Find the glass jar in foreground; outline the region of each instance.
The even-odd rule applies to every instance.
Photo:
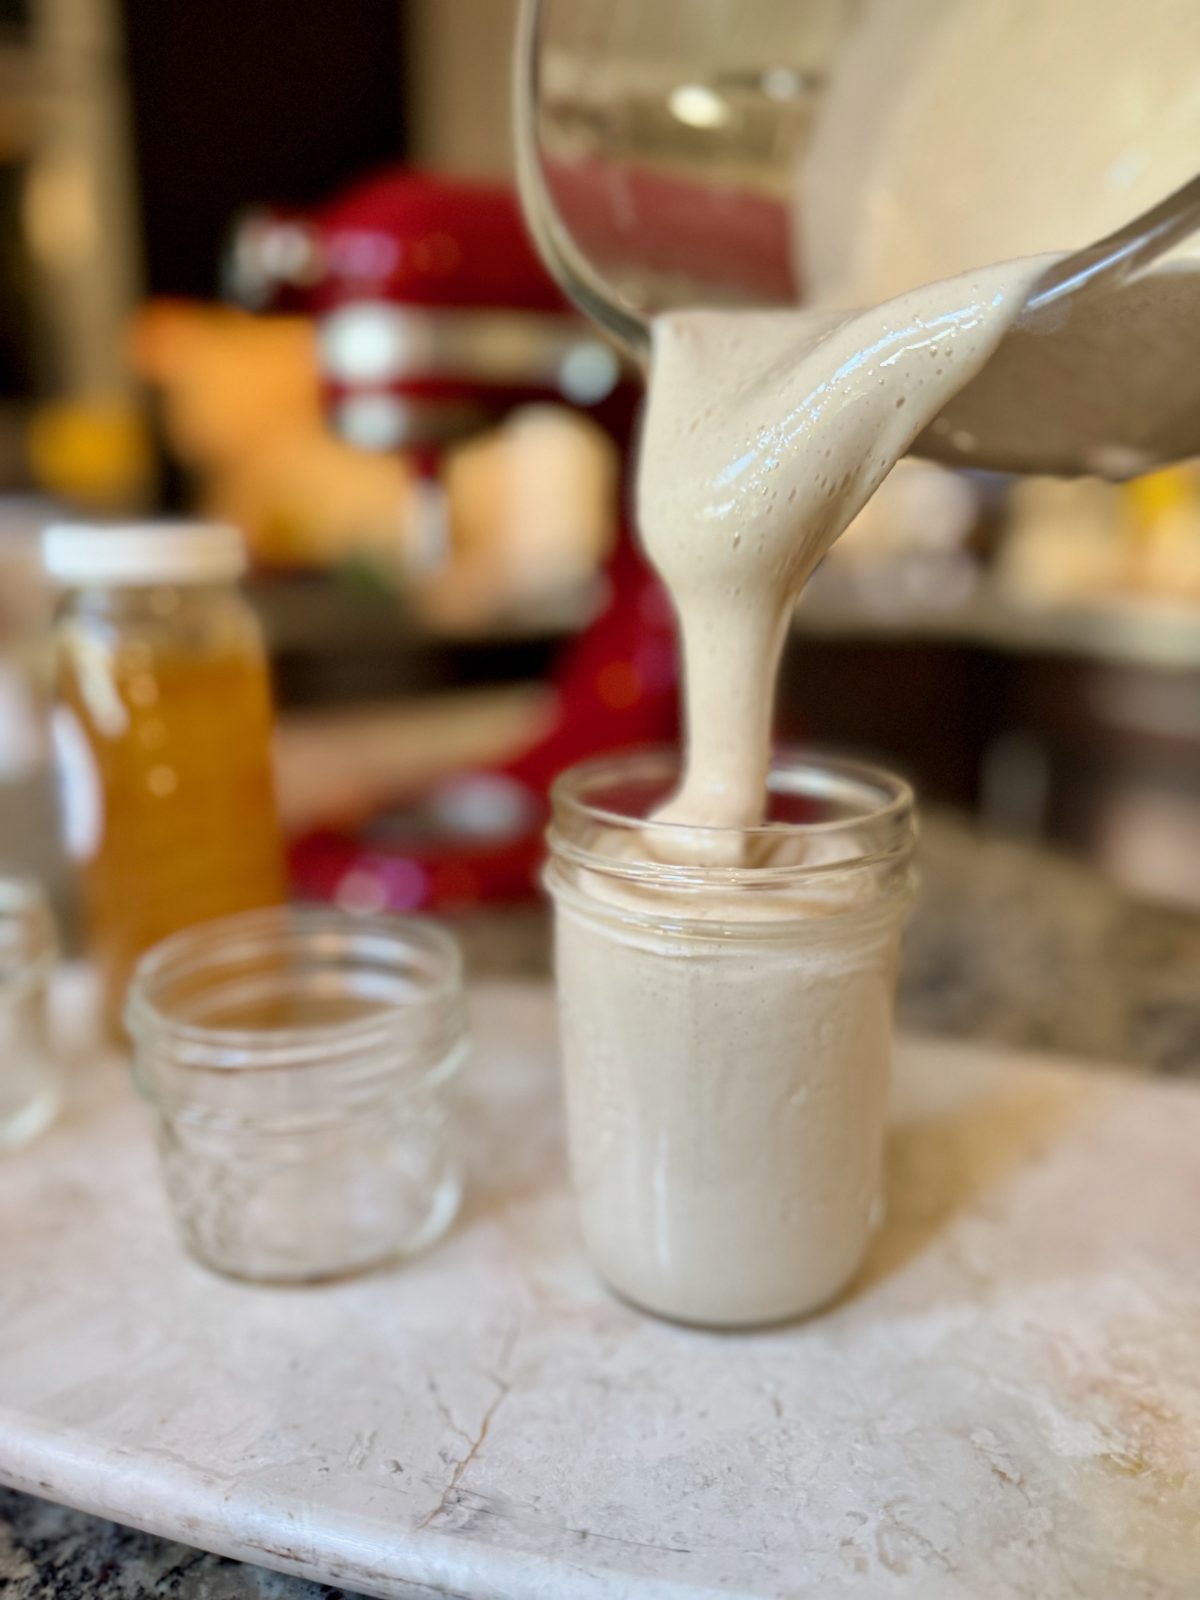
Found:
[[[137,1084],[158,1112],[164,1178],[183,1238],[197,1258],[229,1275],[266,1281],[301,1282],[352,1272],[422,1248],[444,1231],[457,1211],[461,1188],[448,1089],[466,1051],[465,1006],[458,949],[450,935],[429,924],[400,918],[367,919],[318,909],[255,911],[176,934],[142,958],[130,988],[126,1019],[134,1043]]]
[[[572,1172],[586,1245],[601,1274],[624,1296],[655,1313],[699,1324],[741,1326],[777,1321],[812,1311],[831,1299],[853,1277],[881,1211],[880,1181],[899,941],[909,892],[914,823],[912,793],[903,781],[863,765],[806,756],[783,755],[771,772],[769,824],[746,832],[645,824],[679,775],[674,755],[651,753],[583,764],[560,777],[553,793],[547,884],[554,898],[556,966]],[[699,857],[741,866],[688,865]]]
[[[53,1119],[59,1104],[61,1089],[60,1074],[47,1036],[47,984],[57,953],[54,925],[44,896],[36,884],[21,879],[0,877],[0,1149],[20,1145],[36,1136]]]
[[[276,808],[271,760],[272,713],[266,657],[257,620],[235,584],[246,562],[237,531],[222,525],[166,523],[113,527],[58,525],[45,534],[44,565],[65,590],[56,621],[56,703],[53,723],[66,844],[80,871],[90,950],[101,972],[106,1023],[117,1033],[127,980],[140,953],[167,935],[201,921],[285,900],[285,847]]]

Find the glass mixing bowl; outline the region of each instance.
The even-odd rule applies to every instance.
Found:
[[[644,357],[649,315],[692,305],[869,304],[989,262],[1087,246],[1111,233],[1196,175],[1200,109],[1191,80],[1200,43],[1200,11],[1187,0],[1147,0],[1137,8],[1083,0],[856,0],[524,0],[517,56],[516,113],[518,167],[526,213],[545,260],[575,299],[624,344]],[[1109,300],[1092,300],[1089,317],[1137,321],[1157,347],[1129,384],[1119,428],[1105,416],[1101,470],[1115,477],[1200,450],[1200,373],[1174,329],[1200,313],[1199,242],[1193,238]],[[922,436],[915,448],[961,464],[1057,471],[1097,470],[1097,459],[1075,460],[1034,425],[1000,442],[948,422]],[[1062,378],[1087,393],[1112,384],[1113,361],[1102,348],[1091,369]],[[1161,294],[1170,298],[1169,338],[1162,337]],[[1042,385],[1041,350],[1028,368]]]
[[[527,0],[518,52],[518,136],[527,121],[536,147],[517,153],[536,156],[551,205],[573,248],[619,304],[639,315],[692,303],[764,303],[793,301],[803,288],[794,275],[790,212],[797,160],[806,146],[832,58],[859,9],[858,0],[813,0],[790,6],[771,0],[656,0],[651,6],[610,0]]]

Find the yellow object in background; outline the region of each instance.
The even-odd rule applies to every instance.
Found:
[[[1116,485],[1093,477],[1073,480],[1032,477],[1015,482],[1008,497],[1008,525],[997,565],[1001,584],[1010,595],[1039,603],[1082,604],[1130,602],[1192,607],[1200,600],[1200,463],[1188,462]]]
[[[1198,498],[1198,483],[1195,467],[1183,464],[1137,477],[1121,487],[1137,530],[1142,533],[1152,532],[1154,525],[1163,515],[1172,513],[1181,506],[1196,505]]]
[[[116,399],[110,402],[46,402],[37,407],[30,420],[26,442],[31,469],[39,486],[54,497],[99,511],[117,511],[143,501],[153,473],[153,456],[146,426],[135,406]]]
[[[1134,544],[1134,585],[1141,594],[1194,603],[1200,599],[1200,470],[1193,461],[1147,475],[1124,486],[1123,491],[1132,524]]]
[[[272,717],[266,659],[256,620],[234,585],[245,558],[237,532],[221,525],[152,524],[108,529],[62,526],[48,531],[44,552],[47,569],[67,590],[57,621],[55,739],[66,844],[80,871],[90,950],[102,973],[106,1024],[117,1033],[129,974],[141,953],[171,932],[236,911],[280,903],[286,895],[285,861],[271,766]]]

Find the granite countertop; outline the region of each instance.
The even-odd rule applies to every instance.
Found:
[[[323,1585],[305,1582],[153,1537],[8,1490],[0,1489],[0,1590],[8,1600],[133,1600],[151,1596],[171,1600],[337,1600],[345,1591]]]
[[[926,818],[919,856],[920,885],[908,934],[900,986],[899,1027],[909,1031],[964,1038],[1127,1065],[1136,1070],[1200,1076],[1200,914],[1171,909],[1134,899],[1090,866],[1041,847],[984,834],[950,814],[934,813]]]
[[[1200,1075],[1200,918],[1135,903],[1086,867],[1025,844],[981,836],[961,822],[936,814],[926,822],[921,855],[921,883],[906,950],[900,1001],[901,1026],[915,1030],[1129,1064],[1133,1070]],[[209,1600],[334,1600],[347,1591],[288,1578],[131,1531],[18,1494],[0,1490],[0,1587],[8,1600],[133,1600],[144,1595]],[[459,926],[471,971],[480,976],[536,975],[548,969],[548,929],[541,911],[533,908],[473,917]]]

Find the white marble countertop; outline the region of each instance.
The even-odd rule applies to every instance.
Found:
[[[546,988],[493,988],[476,994],[477,1055],[468,1087],[467,1128],[478,1178],[461,1223],[441,1246],[406,1268],[315,1290],[258,1289],[218,1280],[180,1254],[160,1195],[146,1113],[113,1065],[96,1064],[70,1115],[42,1141],[0,1167],[0,1483],[226,1554],[381,1597],[468,1596],[473,1600],[846,1596],[1185,1597],[1200,1589],[1200,1090],[936,1044],[901,1050],[888,1219],[858,1285],[824,1317],[761,1335],[718,1336],[657,1323],[619,1304],[596,1283],[580,1254],[561,1170],[551,1000]]]

